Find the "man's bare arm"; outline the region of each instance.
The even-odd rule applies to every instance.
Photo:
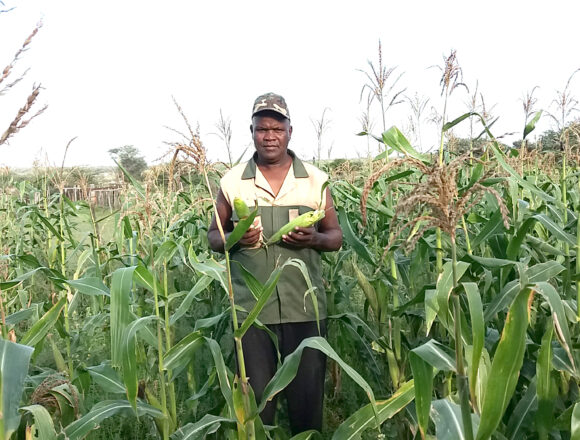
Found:
[[[226,239],[233,229],[233,222],[231,221],[232,209],[220,189],[217,197],[216,206],[217,211]],[[219,230],[215,215],[214,215],[208,231],[208,239],[210,247],[213,251],[224,253],[224,243]],[[262,227],[251,227],[243,236],[238,243],[243,246],[251,246],[258,242],[262,231]]]
[[[216,205],[216,210],[224,233],[229,233],[233,228],[231,218],[232,210],[220,188],[217,196]],[[224,252],[224,243],[219,230],[215,213],[214,214],[207,235],[210,247],[213,251],[220,252]]]

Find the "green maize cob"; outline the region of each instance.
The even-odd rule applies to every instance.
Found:
[[[376,316],[379,320],[379,308],[377,295],[376,291],[370,283],[367,278],[354,262],[352,262],[352,267],[355,273],[359,287],[363,290],[368,302]]]
[[[267,241],[266,246],[273,244],[281,240],[283,235],[287,235],[289,232],[293,231],[295,227],[309,227],[313,225],[322,219],[325,215],[325,210],[314,210],[305,213],[299,216],[279,229],[271,238]]]
[[[237,215],[240,219],[244,219],[248,217],[250,215],[250,211],[247,205],[241,198],[235,196],[234,201],[234,208]]]

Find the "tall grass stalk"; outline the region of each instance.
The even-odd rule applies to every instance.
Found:
[[[414,184],[414,188],[407,194],[399,198],[391,224],[393,236],[386,249],[390,249],[394,242],[404,231],[419,228],[417,232],[405,241],[405,248],[409,253],[428,229],[433,228],[447,233],[451,240],[452,282],[451,300],[453,311],[453,334],[455,341],[456,373],[457,388],[459,395],[465,438],[471,440],[473,436],[471,418],[470,393],[468,381],[465,371],[461,327],[463,319],[459,295],[457,269],[456,232],[460,220],[487,192],[497,200],[506,228],[508,227],[507,210],[499,193],[493,188],[483,186],[479,180],[459,196],[457,177],[463,162],[467,157],[465,155],[454,159],[447,164],[434,164],[429,166],[416,159],[410,158],[395,160],[380,169],[366,182],[360,205],[366,205],[366,199],[373,184],[381,175],[386,174],[393,168],[404,165],[410,166],[420,171],[425,179]]]
[[[163,358],[164,350],[163,343],[162,326],[159,302],[159,295],[157,283],[153,281],[154,306],[156,319],[158,363],[158,369],[160,384],[160,390],[162,411],[164,415],[164,419],[162,421],[162,434],[164,440],[168,440],[170,432],[170,414],[167,405],[167,392]],[[151,273],[156,274],[154,258],[151,258]],[[154,256],[153,239],[150,242],[150,255]],[[165,302],[165,308],[168,308],[167,299]]]
[[[22,129],[26,127],[32,120],[43,113],[47,109],[47,104],[32,114],[35,104],[42,89],[41,84],[35,84],[22,107],[20,107],[15,116],[4,132],[0,132],[0,146],[8,142],[8,140]],[[16,79],[10,78],[16,63],[29,47],[30,43],[43,25],[39,22],[18,50],[9,64],[4,68],[0,77],[0,95],[4,94],[22,80],[25,74]],[[7,84],[3,85],[1,84],[7,80]]]
[[[568,212],[567,189],[567,166],[568,146],[568,142],[567,138],[564,142],[564,150],[562,160],[561,183],[561,199],[563,207],[563,223],[562,227],[566,228],[568,221]],[[570,262],[570,247],[568,242],[564,242],[564,252],[566,268],[566,271],[564,283],[564,293],[566,297],[569,297],[569,293],[571,285],[570,278],[571,274],[570,269],[571,269]]]
[[[398,90],[394,90],[403,74],[401,73],[391,81],[390,80],[397,67],[388,68],[383,64],[382,45],[379,39],[378,52],[378,64],[376,65],[369,61],[370,72],[359,70],[366,75],[368,82],[361,88],[360,100],[364,92],[368,90],[367,108],[369,108],[371,102],[375,99],[379,102],[382,124],[382,130],[386,132],[386,113],[391,107],[403,102],[401,95],[405,92],[406,88]],[[386,159],[387,163],[389,159],[388,153]]]
[[[576,235],[577,233],[576,254],[576,274],[580,274],[580,206],[577,206],[576,210],[577,222]],[[580,322],[580,278],[576,282],[576,301],[577,307],[577,321]],[[580,193],[580,178],[578,184],[578,190]]]
[[[217,224],[224,246],[224,250],[226,265],[226,275],[228,290],[228,297],[230,305],[234,335],[239,328],[235,304],[231,273],[231,265],[229,252],[226,248],[226,237],[220,221],[219,215],[205,166],[202,171],[212,202]],[[245,417],[248,417],[251,413],[250,387],[246,371],[242,342],[242,337],[234,336],[236,351],[236,356],[239,370],[244,407]],[[248,439],[255,439],[255,433],[254,420],[246,420],[245,430]]]
[[[455,353],[457,374],[456,378],[461,410],[464,432],[466,440],[473,440],[473,431],[471,418],[470,395],[468,379],[465,373],[464,363],[463,348],[461,329],[462,313],[458,291],[457,264],[456,241],[454,235],[451,238],[452,264],[452,269],[453,287],[452,294],[455,348]]]
[[[55,176],[56,184],[59,191],[59,229],[60,237],[57,237],[60,250],[60,271],[66,279],[66,255],[67,255],[64,236],[66,236],[65,225],[65,218],[67,214],[65,211],[64,196],[64,190],[66,179],[64,165],[69,148],[76,137],[74,137],[66,144],[60,169]],[[64,309],[63,313],[64,317],[65,330],[67,336],[65,340],[66,348],[68,372],[68,377],[72,379],[74,372],[74,368],[71,347],[71,340],[70,336],[71,332],[69,310],[70,302],[72,299],[72,292],[70,287],[67,283],[65,291],[61,293],[66,295],[67,299],[64,304]]]
[[[4,293],[3,289],[0,288],[0,318],[2,339],[8,339],[8,331],[6,325],[6,316],[4,304]]]
[[[201,141],[199,134],[193,131],[183,111],[177,102],[175,102],[176,107],[184,120],[188,128],[190,136],[189,145],[176,144],[173,156],[173,163],[177,158],[180,151],[195,162],[196,167],[203,177],[207,189],[211,200],[218,230],[224,246],[225,262],[225,269],[232,322],[234,334],[234,341],[236,353],[237,363],[240,375],[240,380],[243,404],[244,408],[244,430],[248,439],[256,439],[254,422],[253,418],[247,419],[252,413],[252,409],[250,393],[250,386],[246,372],[242,342],[242,336],[236,336],[239,326],[236,308],[232,281],[230,256],[229,251],[226,246],[226,235],[223,229],[212,188],[207,171],[207,158],[205,149]]]
[[[461,86],[466,87],[462,80],[462,71],[457,61],[456,55],[456,51],[452,50],[449,56],[444,57],[443,66],[438,68],[442,71],[440,83],[441,87],[441,95],[444,96],[443,109],[441,120],[441,126],[438,161],[439,166],[443,166],[444,160],[444,150],[445,128],[447,113],[448,98],[457,86]],[[437,273],[443,272],[443,255],[441,229],[437,227],[436,232],[436,267]]]
[[[555,106],[557,114],[555,115],[548,112],[548,116],[556,123],[557,128],[560,133],[560,144],[562,152],[561,186],[563,209],[563,226],[566,227],[568,217],[567,208],[567,159],[569,152],[569,132],[567,125],[570,118],[578,109],[579,102],[577,98],[573,95],[571,86],[573,78],[580,70],[576,69],[569,77],[564,88],[556,93],[556,98],[552,101],[552,105]],[[569,244],[564,242],[564,252],[566,261],[567,271],[565,283],[565,293],[569,293],[570,285],[570,255]]]

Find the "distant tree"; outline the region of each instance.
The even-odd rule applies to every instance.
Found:
[[[556,150],[562,150],[561,134],[561,130],[556,131],[554,130],[548,130],[541,134],[541,135],[536,143],[541,149],[545,151]]]
[[[529,141],[527,143],[527,148],[531,150],[536,149],[543,151],[563,151],[562,130],[557,130],[549,129],[542,133],[535,142]],[[576,137],[572,137],[570,140],[570,147],[574,148],[578,148],[578,142]],[[521,147],[521,139],[513,143],[514,147],[519,148]],[[564,130],[567,130],[575,126],[574,123],[565,127]]]
[[[486,145],[489,141],[481,138],[475,139],[466,138],[451,136],[445,144],[444,148],[457,155],[466,154],[472,151],[476,156],[482,154],[484,150]]]
[[[125,146],[108,150],[108,151],[112,158],[122,165],[129,174],[138,179],[142,179],[142,174],[147,168],[147,164],[144,158],[140,155],[140,151],[135,147],[131,145],[125,145]]]

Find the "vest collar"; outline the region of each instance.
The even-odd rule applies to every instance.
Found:
[[[293,162],[292,166],[294,173],[294,178],[308,178],[309,175],[304,166],[302,162],[295,154],[292,150],[288,149],[287,152],[291,157]],[[256,165],[257,153],[254,154],[247,164],[242,175],[242,179],[252,179],[256,177]]]

